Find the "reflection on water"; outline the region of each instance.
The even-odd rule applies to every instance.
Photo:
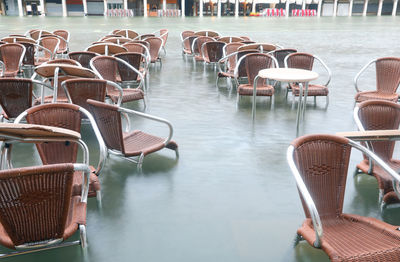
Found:
[[[181,55],[179,33],[184,30],[213,29],[225,35],[248,35],[255,40],[274,43],[318,55],[329,66],[333,73],[330,89],[330,104],[326,109],[325,98],[308,99],[306,118],[300,133],[331,133],[356,129],[352,117],[353,99],[355,92],[352,81],[353,77],[369,60],[382,56],[398,56],[400,48],[397,44],[400,33],[399,19],[390,17],[282,18],[143,18],[120,19],[97,17],[59,17],[35,18],[0,17],[0,37],[13,33],[22,33],[32,28],[56,29],[61,27],[71,31],[71,51],[82,50],[105,34],[116,28],[132,28],[141,33],[152,32],[157,29],[168,28],[170,32],[167,44],[167,55],[163,60],[163,66],[151,69],[147,112],[170,120],[174,126],[174,138],[180,146],[180,159],[176,159],[173,150],[164,150],[145,158],[143,172],[138,173],[134,164],[117,157],[110,157],[101,176],[103,199],[103,211],[98,210],[95,199],[89,200],[88,217],[88,261],[324,261],[329,261],[326,255],[304,243],[292,248],[296,230],[302,223],[304,216],[294,181],[286,163],[285,154],[288,145],[295,137],[296,110],[292,108],[292,97],[285,98],[285,85],[277,88],[272,108],[268,98],[258,98],[256,120],[252,123],[250,98],[244,97],[237,103],[236,88],[227,88],[223,79],[218,89],[215,85],[215,69],[195,62]],[[352,173],[356,165],[362,158],[361,154],[353,151],[347,183],[344,212],[383,218],[379,211],[377,183],[374,179],[362,174],[354,180]],[[70,247],[10,259],[10,261],[85,261],[79,247]],[[16,147],[14,157],[18,166],[37,163],[39,159],[31,144]],[[166,128],[139,118],[132,120],[132,127],[166,135]],[[84,127],[84,137],[91,149],[91,161],[94,165],[99,153],[91,128]],[[388,222],[400,224],[400,209],[391,209],[384,212],[383,217]],[[362,89],[374,88],[374,70],[365,74],[360,84]],[[127,107],[141,111],[142,103],[129,103]]]

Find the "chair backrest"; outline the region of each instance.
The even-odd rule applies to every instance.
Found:
[[[113,57],[107,56],[97,56],[92,59],[90,63],[92,68],[95,72],[99,73],[102,79],[108,80],[113,82],[117,82],[118,70],[118,64],[117,60]]]
[[[0,171],[0,222],[9,236],[13,244],[8,247],[13,248],[18,245],[55,239],[62,239],[70,209],[74,168],[73,164],[60,164],[56,165],[51,165],[19,168]]]
[[[330,135],[308,135],[296,139],[291,143],[294,147],[294,161],[305,184],[311,196],[314,201],[319,214],[321,218],[336,217],[342,213],[347,174],[351,150],[351,148],[346,138]],[[303,207],[307,218],[311,217],[307,208],[302,198]]]
[[[199,55],[202,56],[202,52],[201,48],[203,44],[207,42],[212,42],[216,40],[211,37],[204,36],[200,36],[195,39],[195,42],[196,40],[195,44],[197,47],[198,48],[194,51],[198,51]]]
[[[235,42],[233,43],[226,44],[224,48],[225,52],[225,56],[227,56],[233,53],[237,52],[239,47],[245,45],[242,43]],[[233,71],[236,66],[236,57],[234,56],[232,56],[228,58],[228,69]]]
[[[146,40],[146,38],[152,37],[156,37],[156,35],[151,33],[147,34],[140,35],[139,37],[136,37],[140,40]]]
[[[223,49],[225,45],[225,43],[223,42],[217,41],[214,41],[210,42],[206,42],[204,45],[204,55],[207,59],[208,57],[209,62],[218,62],[223,56]]]
[[[182,32],[181,33],[181,39],[182,41],[187,38],[187,37],[192,36],[194,35],[194,31],[187,30]]]
[[[400,122],[400,105],[392,102],[380,100],[370,100],[360,103],[358,106],[358,118],[360,121],[364,130],[383,130],[398,129]],[[391,159],[394,151],[395,141],[372,141],[368,143],[373,148],[371,148],[383,161],[387,161]]]
[[[22,63],[24,64],[22,65],[27,65],[34,66],[35,64],[35,46],[33,43],[25,42],[19,42],[19,44],[23,45],[25,48],[25,54]]]
[[[244,62],[237,64],[242,57],[248,54],[257,53],[259,53],[259,51],[255,50],[246,50],[242,51],[238,51],[236,57],[236,64],[235,71],[237,66],[238,76],[239,77],[247,77],[247,72],[246,67]]]
[[[30,124],[35,124],[66,128],[80,133],[81,125],[81,114],[77,105],[66,103],[51,103],[49,104],[44,104],[33,107],[27,110],[26,121]],[[42,161],[44,165],[60,163],[76,163],[78,146],[76,143],[50,142],[35,145],[37,148]]]
[[[52,32],[54,33],[53,34],[62,38],[58,38],[60,39],[60,43],[59,48],[60,50],[64,50],[64,51],[68,49],[68,45],[69,37],[70,35],[68,31],[64,30],[56,30]]]
[[[88,99],[87,102],[89,104],[90,110],[94,117],[101,133],[105,143],[109,149],[117,150],[121,152],[125,152],[123,140],[123,136],[121,116],[117,106],[104,103]]]
[[[84,67],[90,69],[90,60],[95,57],[97,56],[97,54],[93,52],[86,51],[83,51],[79,52],[71,52],[68,54],[69,58],[74,60],[78,62]]]
[[[96,79],[78,78],[76,79],[70,79],[63,82],[64,85],[67,91],[72,103],[84,108],[89,111],[91,111],[86,101],[90,99],[103,102],[105,101],[107,86],[107,80]]]
[[[129,42],[129,44],[132,43],[138,43],[144,45],[145,45],[149,50],[150,46],[149,42],[142,40],[131,40],[133,41]]]
[[[8,43],[0,46],[0,57],[5,66],[5,70],[8,71],[18,71],[20,63],[22,59],[21,59],[24,53],[24,46],[18,43]]]
[[[262,53],[257,53],[253,54],[247,54],[245,58],[245,64],[246,72],[248,79],[250,85],[253,85],[254,81],[254,79],[258,74],[260,70],[270,68],[274,66],[274,61],[272,57],[270,55]],[[260,79],[260,82],[266,82],[262,80],[264,79]]]
[[[143,57],[141,53],[129,52],[125,52],[127,53],[122,53],[114,55],[116,57],[121,59],[125,61],[139,71],[140,69],[141,62],[143,58]],[[117,63],[119,75],[120,75],[122,81],[136,81],[138,76],[137,72],[134,71],[129,68],[124,64],[120,63]]]
[[[250,43],[252,44],[247,44],[239,48],[239,51],[250,50],[258,49],[260,52],[265,53],[267,53],[276,50],[276,46],[272,44],[264,43]]]
[[[142,43],[136,43],[128,42],[130,43],[126,43],[123,45],[128,51],[129,52],[142,53],[140,54],[146,55],[146,50]]]
[[[158,59],[160,50],[161,50],[163,40],[161,38],[157,37],[149,37],[144,40],[149,43],[150,47],[149,50],[151,58],[151,61],[154,62]]]
[[[290,68],[295,68],[307,70],[312,70],[314,62],[314,56],[310,54],[306,53],[293,53],[288,55],[287,54],[286,60],[287,58],[287,66]]]
[[[376,77],[377,89],[379,92],[391,94],[395,93],[400,83],[400,58],[396,57],[386,57],[377,59],[375,64],[376,68]]]
[[[169,33],[168,29],[160,29],[159,34],[160,32],[160,38],[164,39],[163,40],[163,46],[165,46],[168,38],[168,33]]]
[[[59,49],[60,40],[59,38],[52,36],[45,36],[47,37],[40,38],[40,45],[46,48],[52,52],[53,56],[54,56],[57,51],[58,47]],[[45,58],[52,58],[49,53],[45,52],[44,55]]]
[[[275,50],[273,53],[274,56],[277,60],[280,68],[284,68],[285,66],[284,62],[285,58],[290,54],[295,53],[298,51],[295,49],[277,49],[279,50]]]
[[[195,48],[195,50],[192,50],[192,45],[194,41],[198,36],[195,36],[194,35],[187,37],[187,38],[186,40],[185,38],[183,44],[185,49],[188,51],[190,50],[191,52],[193,51],[197,51],[198,53],[198,49],[196,45]]]
[[[202,31],[198,31],[194,33],[197,36],[203,36],[214,37],[218,37],[219,35],[220,34],[214,31],[204,30]]]
[[[31,79],[11,78],[0,78],[0,104],[6,114],[8,118],[16,118],[20,114],[32,106],[32,99],[33,85]]]
[[[221,37],[216,40],[219,41],[229,44],[228,43],[240,42],[244,40],[245,39],[243,39],[239,37],[225,36],[226,37]]]

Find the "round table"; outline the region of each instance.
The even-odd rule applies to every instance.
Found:
[[[86,49],[86,51],[89,51],[97,53],[103,55],[107,55],[120,53],[127,52],[127,49],[124,47],[123,46],[112,43],[108,43],[104,42],[102,43],[98,43],[91,46]]]
[[[300,91],[298,107],[297,111],[296,126],[297,136],[298,134],[299,126],[301,115],[304,115],[305,110],[306,106],[306,102],[308,91],[308,84],[309,82],[318,78],[319,74],[313,71],[293,68],[271,68],[265,69],[259,71],[258,75],[254,78],[253,103],[252,108],[253,120],[255,116],[256,105],[255,107],[256,99],[256,93],[257,83],[258,78],[268,79],[282,82],[286,82],[290,83],[297,82],[299,83]],[[304,102],[302,102],[303,87],[303,83],[305,83]],[[300,114],[302,110],[303,114]]]

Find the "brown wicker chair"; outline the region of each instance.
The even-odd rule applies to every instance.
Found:
[[[345,138],[331,135],[309,135],[298,138],[292,142],[287,152],[287,157],[289,165],[295,178],[306,218],[302,226],[297,232],[298,236],[296,242],[304,239],[311,245],[324,251],[333,262],[354,261],[400,261],[400,233],[397,226],[393,226],[373,218],[358,216],[358,215],[342,213],[344,197],[351,147],[355,147],[380,162],[398,183],[400,178],[397,173],[370,151]]]
[[[67,30],[55,30],[54,32],[53,30],[53,35],[57,35],[60,40],[60,44],[58,49],[56,53],[59,54],[68,54],[69,50],[69,46],[70,34]]]
[[[364,66],[356,76],[354,80],[355,88],[357,92],[355,98],[355,102],[360,102],[371,99],[375,99],[386,100],[396,102],[398,101],[399,96],[396,91],[400,83],[400,58],[396,57],[386,57],[382,58],[376,59]],[[375,64],[376,70],[376,91],[360,91],[358,87],[358,81],[363,72],[372,64]]]
[[[1,45],[0,46],[0,61],[4,64],[4,68],[0,73],[0,77],[15,77],[21,72],[21,68],[24,57],[26,50],[24,46],[18,43],[9,43]]]
[[[235,43],[230,43],[225,45],[223,49],[224,57],[221,58],[217,65],[218,65],[219,73],[218,71],[216,82],[218,88],[219,78],[228,78],[233,79],[234,77],[234,70],[236,66],[237,58],[237,51],[239,47],[243,45],[242,43],[234,42]],[[223,65],[222,67],[220,66]]]
[[[160,150],[164,148],[174,149],[178,157],[178,146],[175,142],[171,140],[173,132],[172,125],[166,120],[146,114],[112,105],[92,100],[87,101],[91,109],[93,115],[96,120],[108,149],[109,153],[124,157],[136,163],[138,168],[140,170],[145,156],[149,154]],[[169,134],[167,138],[163,138],[146,133],[138,130],[130,131],[130,123],[128,118],[127,128],[128,132],[123,132],[121,114],[129,114],[138,116],[166,124],[169,129]],[[139,157],[136,161],[132,157]]]
[[[148,48],[149,44],[146,42],[145,41],[146,45],[142,44],[144,43],[132,42],[130,42],[125,44],[122,46],[126,48],[128,52],[131,52],[140,53],[146,56],[146,57],[143,62],[144,62],[147,64],[146,71],[147,69],[151,59],[150,53]]]
[[[276,50],[277,49],[278,49],[277,45],[266,43],[254,43],[250,44],[247,44],[243,46],[241,46],[238,50],[238,51],[251,50],[257,49],[258,50],[262,53],[268,53]]]
[[[95,121],[90,113],[83,108],[73,104],[65,103],[50,103],[36,106],[26,110],[17,117],[14,123],[19,123],[25,118],[28,124],[43,125],[68,129],[80,133],[81,131],[81,123],[83,118],[88,120],[96,136],[100,151],[97,167],[90,166],[90,170],[89,197],[96,197],[101,204],[101,196],[99,176],[104,165],[104,161],[106,158],[106,150],[105,145]],[[56,142],[49,142],[36,144],[40,157],[44,165],[63,163],[75,163],[77,159],[78,148],[78,144],[74,143]],[[78,172],[74,174],[72,195],[80,195],[82,188],[82,173]]]
[[[149,34],[145,34],[137,36],[134,40],[145,40],[147,38],[152,37],[156,37],[156,35],[152,33],[147,33]]]
[[[59,49],[60,42],[61,42],[59,38],[54,36],[47,36],[42,38],[41,38],[37,41],[39,41],[39,45],[46,49],[50,51],[52,53],[47,52],[43,52],[43,55],[38,57],[35,64],[39,65],[54,59],[58,49]]]
[[[326,96],[326,106],[329,102],[329,96],[328,98],[329,93],[328,86],[330,82],[331,78],[331,71],[321,59],[314,55],[306,53],[302,53],[298,52],[299,53],[294,53],[287,55],[284,61],[286,67],[291,68],[295,68],[308,70],[312,70],[314,65],[314,61],[317,60],[324,68],[328,74],[328,79],[326,83],[322,84],[309,84],[307,96],[314,96],[314,104],[316,101],[316,96]],[[293,105],[295,101],[295,97],[300,95],[300,88],[298,83],[290,83],[288,87],[287,92],[292,91],[293,99]]]
[[[30,30],[26,33],[24,34],[35,40],[39,40],[43,35],[52,35],[52,33],[46,30],[35,29],[31,29],[33,30]]]
[[[18,250],[7,254],[1,254],[1,257],[7,257],[51,248],[81,244],[82,248],[86,248],[87,244],[86,235],[87,178],[85,181],[85,189],[78,195],[72,195],[74,174],[78,172],[84,174],[85,178],[88,177],[90,171],[86,165],[78,164],[57,164],[51,165],[19,168],[0,171],[0,224],[1,229],[0,238],[0,244],[11,249]],[[66,242],[79,228],[80,241]]]
[[[277,60],[280,68],[284,68],[285,66],[285,61],[284,63],[285,58],[290,54],[295,53],[298,51],[295,49],[291,49],[285,48],[287,49],[278,49],[272,52],[273,55]]]
[[[33,84],[44,85],[50,87],[46,84],[35,80],[19,78],[0,78],[0,104],[3,110],[3,112],[0,118],[1,123],[3,120],[12,121],[17,117],[23,112],[32,106],[32,101],[35,96],[33,92]]]
[[[150,46],[149,50],[151,59],[150,58],[150,62],[154,64],[154,63],[159,62],[161,66],[161,64],[162,64],[160,56],[160,52],[162,48],[163,44],[163,42],[162,38],[156,37],[148,37],[143,40],[147,42],[148,42]]]
[[[90,60],[95,57],[97,56],[97,54],[93,52],[83,51],[79,52],[70,52],[68,55],[69,58],[74,60],[78,62],[84,67],[90,69]]]
[[[144,82],[144,78],[142,74],[137,69],[133,67],[128,63],[121,59],[116,57],[104,56],[97,56],[91,60],[90,64],[92,69],[97,74],[99,78],[107,80],[116,83],[120,80],[119,77],[121,74],[120,69],[127,70],[134,72],[139,75],[140,81],[138,87],[134,88],[124,88],[123,91],[122,103],[139,100],[143,100],[144,106],[146,108],[146,103],[144,93],[141,89],[143,88]],[[117,103],[120,96],[120,92],[114,88],[108,85],[107,88],[107,96],[115,103]],[[124,72],[121,73],[124,74]]]
[[[132,39],[136,38],[139,34],[136,32],[132,30],[128,29],[123,29],[121,30],[116,30],[113,34]]]
[[[182,43],[183,41],[183,40],[190,36],[193,36],[195,32],[190,30],[186,30],[186,31],[181,32],[180,36],[181,38]]]
[[[193,43],[198,36],[191,35],[182,40],[182,53],[185,55],[193,55],[194,53],[192,49],[193,45]]]
[[[215,39],[211,37],[203,36],[199,36],[193,40],[192,47],[192,52],[195,56],[195,60],[198,61],[204,61],[203,58],[202,48],[203,44],[207,42],[211,42],[215,41]]]
[[[24,77],[31,77],[33,73],[33,70],[35,66],[35,49],[37,45],[34,44],[29,42],[17,42],[20,44],[24,46],[25,48],[25,54],[22,63],[22,70],[24,74]]]
[[[354,110],[354,115],[355,121],[360,131],[371,130],[385,130],[398,129],[400,122],[400,105],[393,102],[382,100],[368,100],[357,105]],[[390,175],[385,172],[379,165],[375,165],[375,163],[366,156],[364,154],[364,160],[357,165],[357,169],[361,170],[361,172],[375,176],[378,182],[379,190],[379,202],[382,208],[388,204],[395,203],[400,201],[393,190],[392,180]],[[368,148],[376,154],[392,168],[395,170],[400,170],[400,160],[392,159],[395,145],[395,141],[388,140],[390,141],[374,141],[368,142]]]
[[[128,52],[124,53],[120,53],[113,56],[123,60],[136,69],[141,73],[142,77],[146,77],[148,65],[147,62],[147,58],[144,54],[140,53],[132,52]],[[137,84],[141,81],[140,76],[139,74],[129,68],[127,68],[124,64],[120,63],[118,63],[120,80],[123,84]],[[145,81],[145,79],[142,80]]]
[[[220,61],[220,59],[224,56],[224,52],[223,49],[226,44],[223,42],[217,41],[214,41],[210,42],[205,42],[202,46],[202,52],[204,62],[208,64],[214,64],[214,65]]]
[[[240,64],[244,63],[246,71],[248,82],[247,84],[240,84],[237,89],[238,99],[240,99],[240,96],[268,96],[272,99],[274,92],[274,87],[266,83],[265,79],[259,79],[255,85],[254,81],[260,70],[269,68],[278,67],[278,63],[275,58],[267,54],[259,53],[251,53],[245,55],[239,60],[236,68],[235,69],[235,76],[238,76],[238,69]],[[256,85],[256,91],[255,88]]]

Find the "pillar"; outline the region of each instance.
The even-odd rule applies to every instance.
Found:
[[[383,0],[379,0],[378,7],[377,16],[381,16],[383,3]]]
[[[69,15],[67,13],[67,9],[66,0],[62,0],[62,13],[63,17],[67,17]]]
[[[22,0],[18,0],[17,3],[18,1],[18,6],[19,16],[23,16],[23,13]]]
[[[107,0],[103,0],[104,6],[104,16],[107,16],[107,12],[108,8]]]
[[[181,0],[181,8],[182,12],[181,10],[181,16],[184,17],[185,17],[185,0]],[[162,0],[165,1],[167,0]]]
[[[217,17],[221,17],[221,0],[217,0]]]
[[[397,10],[398,0],[395,0],[393,4],[392,16],[396,16]]]
[[[163,4],[162,7],[163,11],[166,11],[166,0],[163,0]],[[184,0],[182,0],[182,1],[183,1]]]
[[[239,17],[239,3],[240,5],[239,1],[240,0],[235,0],[235,17]]]
[[[203,17],[203,7],[204,3],[203,5],[203,0],[199,0],[199,16],[202,17]]]
[[[368,4],[368,0],[364,0],[364,3],[362,16],[366,16],[367,12]]]
[[[45,2],[44,0],[40,0],[41,14],[41,16],[45,16],[46,12],[45,9],[46,11]]]
[[[350,0],[349,4],[348,15],[348,16],[352,16],[353,2],[353,0]]]
[[[306,0],[303,0],[302,3],[302,9],[303,11],[306,7]]]
[[[324,0],[319,0],[318,3],[317,12],[317,16],[320,17],[321,15],[322,1]]]
[[[129,1],[125,0],[123,2],[123,7],[126,11],[128,8],[128,2]]]
[[[289,17],[289,4],[290,6],[289,0],[286,0],[285,5],[285,17]]]
[[[338,1],[336,0],[334,0],[333,9],[333,16],[336,17],[337,15]]]
[[[143,0],[143,6],[144,4],[143,10],[144,8],[144,13],[143,13],[145,18],[146,17],[148,16],[147,9],[147,0]]]
[[[256,4],[255,0],[253,0],[252,5],[252,12],[255,13],[256,11]]]

